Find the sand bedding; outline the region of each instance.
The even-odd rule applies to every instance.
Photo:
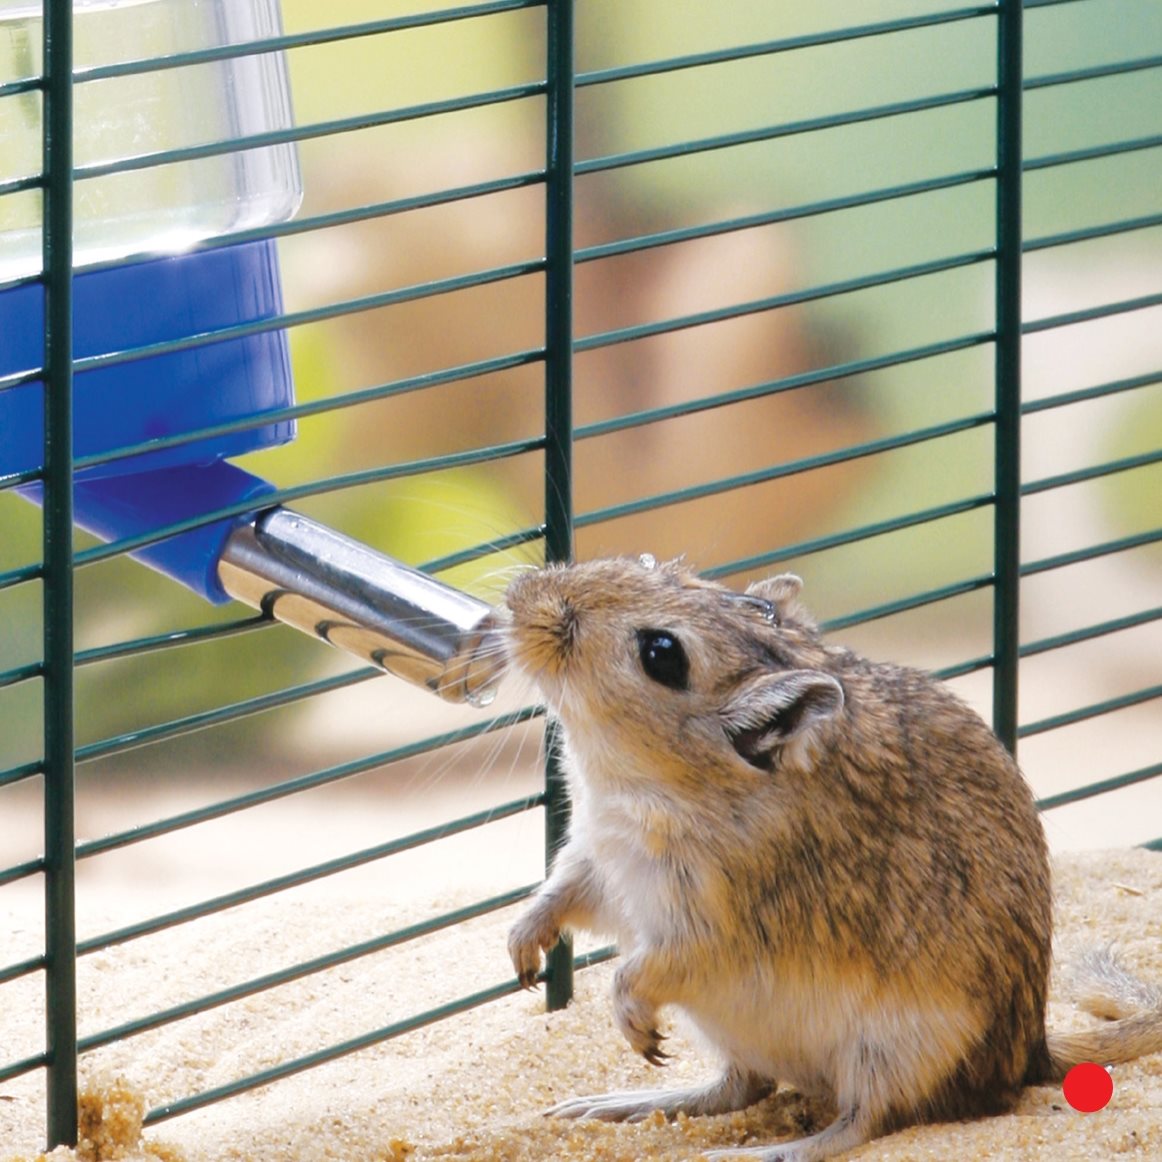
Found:
[[[504,932],[514,913],[511,908],[412,944],[106,1047],[83,1058],[82,1146],[52,1152],[52,1162],[234,1162],[360,1162],[578,1159],[608,1162],[696,1159],[705,1148],[762,1143],[802,1134],[819,1112],[787,1090],[740,1114],[667,1123],[658,1117],[636,1126],[570,1122],[541,1116],[547,1105],[577,1093],[691,1083],[712,1073],[715,1061],[677,1025],[670,1030],[674,1061],[661,1072],[634,1057],[611,1024],[608,963],[578,974],[576,999],[567,1011],[546,1015],[541,996],[518,993],[306,1073],[140,1131],[143,1109],[237,1078],[507,978]],[[341,913],[344,935],[407,920],[372,901],[275,899],[85,959],[80,984],[85,1026],[100,1027],[210,989],[228,963],[232,980],[302,960],[336,945],[334,927]],[[926,1159],[1093,1159],[1162,1157],[1162,1053],[1116,1069],[1113,1102],[1097,1114],[1072,1111],[1056,1086],[1029,1089],[1012,1115],[970,1123],[913,1128],[864,1146],[847,1157],[898,1162]],[[1057,858],[1058,934],[1063,964],[1073,948],[1114,941],[1126,964],[1142,976],[1162,983],[1162,856],[1140,850],[1062,855]],[[0,1162],[36,1158],[43,1129],[43,1079],[32,1075],[0,1086]],[[38,981],[29,980],[18,1003],[9,985],[0,1023],[6,1059],[37,1048],[41,1018]],[[1066,988],[1055,986],[1049,1019],[1055,1027],[1083,1027],[1094,1020],[1070,1005]],[[0,962],[10,962],[4,945],[29,918],[17,913],[1,923]]]

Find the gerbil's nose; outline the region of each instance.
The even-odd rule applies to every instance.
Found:
[[[541,574],[541,570],[534,568],[524,570],[512,578],[505,592],[504,603],[508,610],[514,615],[518,615],[533,597],[537,584],[537,579]]]

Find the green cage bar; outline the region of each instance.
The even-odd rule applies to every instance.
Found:
[[[44,217],[43,242],[45,301],[44,598],[44,704],[45,934],[47,1101],[48,1147],[77,1143],[77,1061],[75,867],[75,798],[73,638],[72,287],[72,231],[73,215],[72,0],[47,0],[44,23]]]
[[[997,173],[996,208],[996,325],[995,355],[996,429],[995,442],[993,728],[1011,753],[1016,753],[1018,715],[1021,481],[1021,331],[1023,20],[1023,0],[1001,0],[998,15]]]
[[[574,523],[572,475],[573,276],[574,74],[574,0],[547,0],[547,111],[545,329],[545,564],[572,560]],[[548,867],[567,835],[569,806],[560,759],[558,728],[550,722],[546,730],[546,862]],[[547,998],[549,1010],[565,1008],[573,994],[573,952],[571,936],[564,936],[550,953],[546,964]]]

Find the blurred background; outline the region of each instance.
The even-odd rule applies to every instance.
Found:
[[[991,490],[992,428],[981,422],[937,439],[828,465],[830,452],[984,414],[993,405],[992,345],[982,341],[875,371],[876,359],[987,332],[993,324],[994,183],[971,179],[994,164],[994,102],[986,97],[794,135],[762,134],[764,127],[987,89],[995,73],[995,21],[978,19],[620,80],[616,71],[637,63],[961,8],[932,0],[684,0],[588,0],[578,5],[578,69],[603,81],[578,87],[575,331],[577,554],[679,553],[741,585],[749,557]],[[306,217],[391,202],[394,211],[279,239],[286,310],[351,305],[288,331],[299,402],[344,401],[344,406],[300,418],[295,442],[245,458],[243,466],[285,487],[541,434],[544,366],[535,359],[464,380],[352,403],[350,394],[542,345],[544,277],[538,272],[441,293],[438,280],[535,260],[544,253],[543,189],[535,182],[437,207],[400,210],[401,199],[543,169],[546,107],[539,94],[439,116],[393,120],[379,115],[542,79],[544,11],[516,6],[484,18],[295,47],[286,56],[297,125],[317,128],[298,142]],[[351,669],[351,660],[287,628],[271,628],[83,667],[78,673],[78,744],[125,740],[81,769],[81,821],[87,834],[149,816],[156,793],[199,802],[216,786],[270,783],[480,719],[478,711],[447,707],[386,677],[137,748],[133,732]],[[1160,134],[1162,11],[1156,0],[1089,0],[1029,8],[1025,68],[1030,78],[1139,58],[1150,67],[1027,92],[1025,154],[1030,159]],[[543,504],[542,457],[536,453],[319,492],[294,507],[403,560],[422,565],[539,523]],[[821,619],[845,618],[884,602],[990,572],[991,509],[978,506],[944,520],[779,562],[806,577],[806,597]],[[1159,213],[1162,145],[1155,145],[1027,173],[1024,232],[1027,240]],[[1162,446],[1162,382],[1026,417],[1026,480],[1150,453]],[[1162,225],[1028,253],[1024,272],[1027,320],[1157,292]],[[1157,528],[1162,507],[1162,469],[1156,461],[1026,500],[1023,555],[1030,561]],[[1156,371],[1162,364],[1162,307],[1028,335],[1024,369],[1028,400]],[[241,617],[237,606],[214,608],[126,558],[84,567],[76,576],[79,650]],[[1023,638],[1030,641],[1159,605],[1162,553],[1157,542],[1025,581]],[[1025,663],[1021,694],[1025,721],[1159,682],[1158,620]],[[1021,757],[1040,794],[1157,761],[1162,745],[1156,700],[1031,739]],[[991,594],[980,585],[947,601],[844,630],[841,639],[884,656],[939,668],[990,653]],[[475,787],[512,778],[514,744],[494,742],[359,776],[364,791],[419,794],[459,769]],[[283,0],[284,29],[294,34],[439,9],[423,0]],[[615,418],[851,363],[873,369],[644,426],[602,431]],[[42,730],[39,682],[0,689],[0,770],[39,758]],[[11,669],[41,656],[40,586],[31,583],[0,589],[0,659]],[[0,572],[40,560],[41,513],[10,493],[0,493]],[[640,513],[620,514],[625,503],[816,456],[820,467]],[[444,572],[450,582],[494,601],[512,567],[538,561],[538,542]],[[756,225],[620,254],[607,252],[619,240],[753,217]],[[1162,835],[1157,792],[1146,809],[1118,808],[1125,841]],[[963,174],[933,191],[847,209],[845,197]],[[1075,845],[1113,837],[1061,812],[1060,842]],[[696,152],[668,147],[752,129],[754,141]],[[959,688],[988,715],[988,670],[958,680]],[[859,289],[870,276],[931,263],[948,269]],[[38,834],[4,835],[6,863],[39,850]],[[0,789],[0,796],[34,810],[40,781]],[[376,296],[433,283],[431,294],[382,304]],[[706,312],[707,322],[677,330],[651,324]],[[713,312],[750,302],[755,308],[717,322]],[[610,168],[602,159],[641,151],[634,163]]]

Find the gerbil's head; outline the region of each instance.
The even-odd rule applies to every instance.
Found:
[[[788,573],[756,584],[741,594],[704,580],[680,562],[660,563],[644,558],[600,560],[528,572],[514,579],[505,598],[510,615],[509,644],[512,665],[535,681],[553,712],[566,724],[572,745],[623,758],[627,766],[680,776],[681,770],[733,769],[736,773],[772,770],[788,762],[805,761],[827,725],[843,709],[843,688],[823,669],[826,657],[815,626],[796,602],[801,581]]]

